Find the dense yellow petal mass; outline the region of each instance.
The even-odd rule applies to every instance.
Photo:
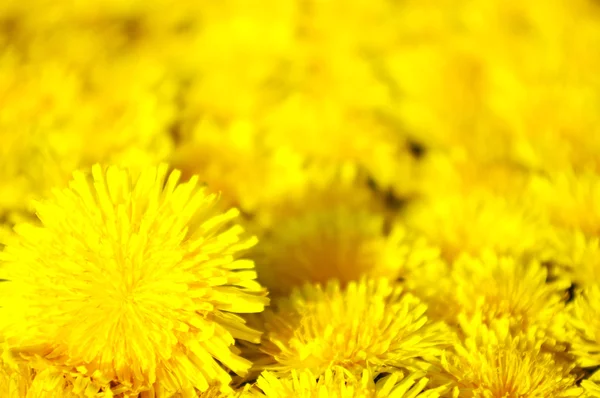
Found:
[[[572,329],[575,333],[575,337],[572,343],[572,353],[577,356],[578,362],[582,367],[592,367],[600,364],[600,329],[598,317],[600,310],[600,285],[596,284],[592,284],[576,292],[575,300],[569,304],[569,322]]]
[[[452,261],[464,254],[476,256],[488,250],[505,255],[530,255],[540,248],[543,241],[546,225],[537,213],[528,203],[519,202],[513,198],[497,195],[485,190],[474,190],[467,193],[453,193],[438,196],[415,202],[406,209],[404,216],[408,225],[426,237],[433,244],[439,247],[445,260]]]
[[[265,333],[259,349],[267,355],[265,368],[282,372],[289,372],[294,369],[309,369],[316,375],[322,374],[329,366],[339,365],[358,373],[370,365],[378,371],[393,368],[416,366],[420,361],[438,358],[452,340],[452,335],[444,323],[429,320],[425,313],[428,307],[410,293],[405,293],[402,287],[383,279],[362,279],[356,282],[351,282],[343,290],[338,281],[331,281],[324,286],[307,284],[293,291],[289,297],[276,300],[272,309],[266,310],[261,316]]]
[[[600,194],[600,175],[595,172],[576,173],[572,171],[564,171],[550,174],[546,176],[534,176],[531,180],[528,193],[534,202],[551,222],[558,227],[570,230],[579,230],[589,237],[597,236],[600,232],[600,203],[597,199]]]
[[[241,121],[221,129],[215,122],[204,121],[192,134],[180,143],[173,156],[173,164],[183,172],[186,179],[196,174],[207,184],[209,189],[221,193],[224,204],[239,206],[243,211],[253,213],[297,191],[306,179],[301,157],[292,151],[268,145],[252,123]]]
[[[341,367],[332,367],[318,378],[310,370],[292,371],[290,375],[282,376],[266,371],[261,374],[256,383],[257,390],[253,396],[273,398],[286,397],[311,398],[315,397],[344,398],[437,398],[444,388],[430,389],[426,388],[429,380],[424,377],[424,372],[416,372],[404,374],[398,371],[383,376],[376,381],[373,379],[377,376],[371,369],[365,369],[361,374],[356,376]]]
[[[1,254],[0,278],[8,280],[2,284],[0,327],[2,339],[15,357],[41,370],[51,364],[64,373],[87,379],[93,389],[110,389],[114,385],[132,392],[153,391],[158,397],[184,390],[206,390],[210,384],[219,383],[226,389],[231,378],[226,369],[243,375],[252,363],[238,356],[232,347],[236,338],[258,342],[260,334],[248,328],[236,313],[260,312],[269,301],[257,281],[252,262],[239,258],[239,254],[256,243],[254,239],[245,236],[241,227],[232,223],[238,212],[234,209],[221,214],[216,206],[217,196],[205,194],[195,178],[186,183],[179,183],[180,172],[169,173],[165,164],[133,174],[122,168],[93,166],[91,174],[76,172],[68,188],[55,191],[52,197],[35,205],[41,225],[23,223],[14,227],[18,236]]]
[[[404,232],[399,228],[386,234],[384,230],[385,226],[385,217],[381,214],[345,208],[336,208],[328,211],[312,211],[303,216],[286,220],[277,226],[271,233],[261,240],[261,245],[257,247],[255,257],[259,280],[274,294],[286,294],[296,287],[308,282],[325,284],[332,279],[338,280],[343,284],[360,279],[364,275],[392,278],[400,277],[403,265],[402,252],[408,250]]]
[[[538,334],[534,329],[511,333],[508,322],[503,321],[495,322],[489,327],[480,325],[476,318],[471,326],[464,325],[463,329],[468,330],[468,334],[462,343],[455,345],[454,350],[445,354],[442,360],[442,372],[439,381],[443,383],[451,382],[454,386],[447,396],[458,397],[496,398],[507,397],[571,397],[581,395],[581,390],[575,386],[576,375],[571,373],[575,366],[552,353],[543,350],[543,340],[537,338]]]
[[[552,273],[568,279],[580,287],[584,287],[600,283],[600,242],[597,236],[588,237],[580,230],[573,231],[571,230],[557,229],[550,236],[549,243],[544,256],[547,260],[551,261],[552,267]]]
[[[0,398],[38,398],[355,397],[435,397],[527,398],[600,396],[600,111],[600,3],[595,0],[261,0],[0,0]],[[275,305],[260,315],[269,302],[269,293]]]
[[[26,395],[32,382],[32,371],[29,366],[21,364],[17,364],[11,361],[6,361],[6,354],[3,352],[3,359],[0,359],[0,392],[8,398],[19,398],[26,397]]]
[[[21,61],[22,54],[15,50],[0,55],[0,94],[3,111],[0,117],[0,155],[3,160],[0,168],[0,217],[12,217],[13,212],[26,213],[31,212],[30,201],[47,195],[53,187],[65,187],[74,169],[90,167],[94,163],[112,164],[141,168],[153,165],[165,159],[171,152],[173,144],[167,129],[173,118],[172,95],[172,82],[168,80],[164,68],[146,57],[132,56],[110,61],[97,59],[93,69],[70,62],[53,53],[40,60]],[[111,88],[115,85],[120,88],[116,91]]]
[[[439,296],[431,299],[436,303],[436,311],[450,323],[456,324],[460,315],[465,315],[469,317],[480,316],[483,323],[488,324],[494,320],[503,319],[510,323],[511,330],[525,330],[530,327],[548,328],[564,310],[564,301],[571,283],[569,279],[557,278],[549,282],[548,269],[535,260],[526,260],[509,257],[499,257],[488,251],[480,258],[462,257],[453,263],[447,281],[443,281]]]

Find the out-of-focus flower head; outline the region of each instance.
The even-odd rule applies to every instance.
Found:
[[[579,168],[597,164],[596,153],[600,144],[596,133],[597,117],[592,110],[598,103],[599,78],[592,72],[600,63],[599,57],[584,50],[598,41],[600,12],[592,1],[583,0],[568,5],[558,1],[524,3],[515,1],[503,2],[462,2],[427,4],[420,2],[404,2],[402,13],[413,22],[397,30],[406,40],[397,40],[395,50],[386,57],[383,63],[387,78],[402,95],[401,99],[391,104],[389,113],[401,123],[412,137],[430,147],[443,149],[459,156],[467,155],[477,162],[506,161],[534,169],[557,170],[572,166]]]
[[[344,285],[349,281],[358,280],[364,275],[373,275],[393,279],[406,276],[417,269],[430,255],[429,248],[416,239],[401,225],[393,221],[382,200],[369,188],[364,174],[357,171],[353,164],[330,167],[319,165],[307,169],[305,182],[295,196],[291,195],[269,207],[264,207],[256,214],[253,223],[261,242],[253,249],[252,256],[256,263],[259,280],[275,294],[289,294],[292,288],[306,283],[325,283],[331,279],[336,279]]]
[[[259,207],[268,207],[272,202],[276,202],[286,195],[293,195],[300,187],[305,180],[302,159],[294,153],[283,148],[268,147],[259,133],[249,121],[236,123],[222,129],[216,124],[208,121],[200,125],[191,138],[180,144],[174,155],[173,164],[184,172],[184,177],[188,178],[198,174],[210,190],[221,193],[226,204],[238,206],[245,212],[252,213]]]
[[[579,230],[589,237],[600,235],[600,203],[598,199],[600,195],[600,175],[594,172],[576,173],[572,171],[565,171],[550,174],[546,176],[533,176],[528,188],[529,197],[553,224],[557,227],[572,231]]]
[[[506,198],[519,198],[528,183],[530,174],[526,169],[504,162],[477,162],[474,158],[453,156],[446,151],[434,150],[428,150],[415,168],[414,176],[420,180],[416,184],[415,190],[420,197],[429,198],[440,196],[461,194],[466,195],[474,191],[483,191]]]
[[[518,256],[530,254],[538,250],[546,227],[535,211],[525,203],[493,194],[485,190],[474,190],[467,193],[456,193],[434,197],[424,200],[414,202],[405,209],[406,223],[427,238],[433,244],[441,249],[443,257],[451,262],[462,254],[478,255],[487,250],[494,251],[499,254],[506,254]]]
[[[168,167],[163,164],[132,173],[123,168],[93,166],[91,176],[78,171],[68,188],[54,191],[53,196],[36,204],[36,211],[42,225],[23,223],[15,227],[17,237],[0,252],[2,287],[0,294],[0,329],[3,343],[18,363],[27,363],[40,374],[63,373],[77,394],[93,395],[103,389],[133,393],[152,391],[158,396],[197,390],[205,391],[214,383],[226,390],[231,379],[228,370],[244,375],[252,363],[236,354],[235,339],[244,339],[258,343],[260,333],[249,328],[236,313],[260,312],[268,302],[264,290],[256,281],[252,261],[240,259],[240,253],[256,243],[255,239],[244,236],[242,227],[231,223],[238,213],[234,208],[222,214],[215,204],[216,198],[198,187],[198,178],[179,184],[180,172],[168,173]]]
[[[261,367],[285,373],[295,369],[307,369],[320,376],[330,366],[338,365],[357,373],[370,366],[377,371],[384,371],[394,368],[409,368],[418,366],[424,360],[435,360],[450,343],[453,337],[446,325],[440,322],[430,321],[425,314],[427,306],[410,293],[405,293],[401,286],[391,283],[384,279],[362,279],[357,282],[350,282],[344,290],[337,281],[331,281],[324,286],[307,284],[293,291],[289,298],[282,298],[274,302],[273,308],[261,314],[265,333],[259,349],[268,356],[259,362]]]
[[[75,169],[90,166],[95,163],[110,163],[139,168],[154,164],[167,156],[173,147],[167,128],[173,117],[168,98],[171,94],[163,86],[165,77],[161,68],[151,62],[133,57],[116,60],[98,60],[91,69],[80,69],[57,56],[38,61],[22,62],[17,53],[8,51],[0,55],[0,67],[5,72],[0,74],[0,100],[3,110],[0,116],[0,137],[3,162],[0,171],[2,198],[0,213],[5,217],[14,212],[30,211],[30,200],[46,196],[52,187],[64,186]],[[115,84],[120,90],[113,90]]]

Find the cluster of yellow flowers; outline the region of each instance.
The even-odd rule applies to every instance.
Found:
[[[0,398],[189,398],[193,397],[408,398],[460,397],[497,398],[600,397],[600,50],[600,3],[595,0],[348,0],[177,0],[1,0],[0,5]]]

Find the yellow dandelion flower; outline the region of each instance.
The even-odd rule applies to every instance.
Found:
[[[19,54],[8,51],[0,56],[0,93],[3,114],[0,120],[0,155],[3,159],[0,169],[0,214],[30,211],[29,200],[42,198],[55,186],[65,186],[74,170],[88,167],[95,163],[103,163],[142,168],[165,159],[172,149],[172,139],[168,130],[173,117],[172,90],[163,68],[146,58],[133,56],[110,61],[96,62],[93,68],[75,67],[69,61],[56,56],[36,62],[25,63],[19,60]],[[116,85],[121,88],[116,94],[112,88]]]
[[[298,182],[296,185],[289,184],[286,189],[286,195],[276,197],[256,210],[252,215],[252,222],[248,224],[256,233],[261,235],[275,231],[287,220],[297,219],[311,213],[331,211],[339,207],[351,208],[357,211],[368,210],[377,213],[383,213],[387,211],[384,201],[369,185],[368,176],[352,162],[323,162],[313,159],[305,159]]]
[[[553,354],[542,349],[543,340],[537,338],[537,332],[533,329],[523,332],[511,334],[508,321],[494,322],[489,328],[475,320],[476,326],[463,328],[472,331],[462,343],[456,344],[453,351],[444,354],[441,362],[443,371],[438,381],[444,383],[450,381],[455,385],[446,396],[487,398],[498,397],[566,397],[579,396],[581,390],[575,386],[576,376],[571,373],[575,365],[558,358]]]
[[[367,209],[357,209],[352,206],[341,206],[323,209],[307,209],[298,216],[284,218],[273,228],[261,235],[260,243],[253,250],[251,257],[255,260],[259,281],[275,295],[288,294],[292,289],[305,283],[325,283],[332,279],[337,279],[342,285],[366,275],[395,279],[399,277],[408,277],[422,265],[420,259],[428,256],[428,251],[423,253],[412,251],[419,246],[412,244],[405,228],[398,225],[392,226],[391,231],[387,231],[388,221],[385,214]]]
[[[211,190],[221,192],[226,204],[238,206],[246,212],[256,211],[257,207],[267,205],[294,190],[303,179],[301,159],[285,149],[268,147],[261,141],[261,137],[249,121],[236,123],[226,128],[220,128],[214,123],[207,121],[198,126],[191,138],[184,140],[175,151],[172,164],[183,171],[185,177],[199,174]]]
[[[572,352],[577,358],[578,363],[583,367],[600,366],[600,285],[594,284],[577,291],[573,302],[569,303],[569,308],[568,322],[575,335],[572,341]]]
[[[491,160],[517,162],[529,168],[558,169],[574,164],[598,163],[596,154],[600,145],[596,131],[599,122],[593,109],[598,105],[598,80],[592,71],[600,64],[598,56],[583,50],[599,38],[599,12],[592,2],[584,0],[573,3],[552,2],[439,2],[428,4],[421,2],[403,2],[402,14],[407,21],[394,37],[407,30],[404,42],[397,40],[393,51],[385,59],[385,70],[403,95],[403,101],[393,106],[394,112],[409,132],[429,145],[468,155],[486,163]],[[577,34],[567,35],[563,33],[576,30]],[[462,112],[454,112],[458,103]]]
[[[143,397],[147,396],[148,392],[136,393],[131,393],[127,386],[112,383],[110,389],[99,389],[96,383],[89,377],[76,372],[70,372],[63,368],[46,364],[46,367],[42,366],[35,371],[27,366],[21,365],[22,369],[14,370],[10,374],[12,384],[6,389],[4,385],[0,384],[0,392],[9,398],[22,398],[26,397],[45,398],[70,398],[93,397],[113,397],[124,398]],[[220,386],[213,385],[203,392],[198,391],[191,386],[174,394],[170,393],[165,395],[174,398],[198,397],[205,398],[239,398],[246,395],[250,388],[246,387],[236,390],[226,391]],[[164,393],[154,391],[155,396],[164,396]]]
[[[416,372],[405,374],[397,371],[374,381],[375,375],[371,369],[364,369],[359,378],[343,368],[339,367],[332,367],[318,378],[309,370],[292,371],[290,375],[283,376],[266,371],[258,378],[256,385],[262,392],[256,392],[253,396],[270,397],[290,397],[307,398],[320,397],[343,398],[435,398],[439,397],[439,392],[443,389],[427,389],[428,380],[423,372]]]
[[[583,287],[595,284],[600,284],[600,242],[599,238],[595,236],[587,237],[579,230],[573,231],[558,229],[550,236],[550,243],[547,249],[547,253],[544,257],[551,263],[551,269],[553,273],[561,277],[569,279],[578,286]]]
[[[207,194],[199,188],[197,177],[178,185],[180,173],[176,171],[167,176],[169,168],[163,164],[132,177],[126,169],[111,166],[104,171],[98,164],[92,168],[91,178],[78,171],[67,189],[55,191],[52,198],[36,203],[36,211],[42,225],[20,224],[14,227],[18,237],[1,252],[0,278],[4,279],[0,299],[0,335],[15,356],[31,363],[42,360],[69,372],[88,377],[96,388],[109,388],[110,383],[122,385],[132,392],[153,391],[159,396],[192,388],[204,391],[210,384],[219,383],[225,386],[232,380],[226,369],[243,375],[250,366],[250,362],[238,356],[232,347],[236,338],[259,342],[259,333],[248,328],[236,313],[261,312],[268,301],[256,280],[252,261],[237,258],[238,254],[255,244],[255,239],[244,237],[242,227],[230,224],[238,213],[235,209],[221,214],[216,208],[216,196]]]
[[[452,261],[462,254],[478,255],[487,250],[492,250],[499,254],[523,255],[538,250],[545,225],[532,209],[524,207],[522,203],[481,190],[475,190],[469,193],[443,195],[414,203],[408,206],[405,215],[406,223],[427,238],[432,244],[439,246],[445,259]]]
[[[36,371],[30,386],[28,388],[25,397],[53,398],[73,398],[84,397],[99,396],[104,392],[91,382],[91,378],[80,374],[65,372],[61,369],[50,366],[44,369],[40,369]],[[120,392],[121,386],[117,387],[113,387],[110,392],[106,391],[108,397]]]
[[[475,155],[479,159],[484,161],[501,159],[506,156],[508,144],[505,134],[490,134],[490,131],[496,131],[495,118],[485,106],[485,101],[489,76],[485,54],[480,45],[474,45],[471,40],[457,40],[449,30],[444,37],[436,35],[436,31],[423,39],[415,38],[397,47],[395,51],[385,57],[384,68],[399,91],[403,92],[403,101],[399,101],[391,112],[398,118],[412,137],[430,147],[449,151],[453,153]],[[457,12],[454,7],[443,16],[442,24],[450,24]],[[456,112],[453,107],[458,103],[462,112]],[[410,8],[405,12],[414,12]]]
[[[5,361],[4,358],[0,360],[0,393],[3,397],[12,398],[25,398],[32,381],[32,370],[28,366],[21,364],[17,364],[12,361]],[[6,353],[2,356],[6,357]]]
[[[426,265],[433,271],[432,261],[437,259],[438,250],[413,234],[400,224],[394,221],[380,200],[371,191],[352,165],[335,170],[333,176],[327,176],[331,169],[314,169],[309,174],[311,183],[304,187],[305,191],[302,195],[281,202],[257,214],[258,223],[274,225],[265,227],[258,226],[260,242],[252,251],[252,257],[255,261],[259,279],[274,295],[288,294],[292,288],[306,283],[325,283],[331,279],[337,279],[342,285],[366,275],[395,279],[400,277],[412,283],[416,281]]]
[[[564,303],[570,283],[568,279],[556,279],[549,282],[548,270],[537,261],[498,256],[491,252],[487,252],[477,258],[465,256],[454,262],[448,279],[440,283],[444,286],[436,299],[439,313],[447,322],[455,324],[460,313],[469,317],[480,315],[483,323],[488,324],[497,319],[506,319],[514,330],[523,330],[534,325],[547,328],[564,309]]]
[[[358,279],[364,274],[373,274],[393,278],[397,276],[399,264],[396,257],[400,243],[396,236],[386,238],[382,233],[384,222],[383,217],[364,212],[360,214],[348,209],[336,209],[332,212],[320,213],[312,213],[298,219],[287,220],[262,243],[256,256],[257,270],[261,282],[276,294],[287,293],[294,287],[307,282],[324,283],[333,278],[341,279],[342,283]]]
[[[600,234],[600,206],[597,199],[600,194],[600,175],[591,172],[581,173],[567,171],[552,174],[547,177],[541,176],[533,176],[529,188],[530,197],[555,226],[572,230],[579,230],[588,236],[594,236]]]
[[[377,370],[388,368],[409,367],[419,363],[421,358],[437,358],[453,338],[443,323],[430,321],[425,314],[427,306],[410,293],[405,293],[402,288],[383,279],[377,280],[363,278],[360,282],[350,282],[344,290],[337,281],[331,281],[325,286],[305,284],[302,288],[294,290],[290,297],[277,300],[273,309],[262,314],[265,332],[260,350],[267,355],[265,368],[285,372],[294,369],[308,369],[319,375],[331,366],[338,365],[357,371],[372,365]]]
[[[480,162],[473,158],[454,156],[444,151],[429,150],[420,162],[415,173],[419,178],[417,190],[426,197],[434,197],[449,194],[466,194],[475,190],[482,190],[505,197],[512,197],[516,193],[522,192],[526,186],[529,175],[528,171],[506,162]]]

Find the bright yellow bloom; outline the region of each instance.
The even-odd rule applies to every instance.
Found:
[[[36,210],[42,225],[20,224],[15,227],[18,237],[0,253],[2,287],[0,299],[0,334],[14,356],[40,370],[48,363],[66,373],[88,378],[91,386],[88,391],[112,388],[135,392],[146,390],[153,391],[157,397],[195,388],[203,392],[210,384],[219,383],[226,389],[231,378],[226,369],[243,375],[250,366],[250,362],[238,356],[232,347],[236,339],[259,342],[259,333],[248,328],[236,313],[260,312],[268,302],[263,289],[256,281],[252,261],[238,259],[239,254],[256,243],[256,239],[244,237],[242,228],[232,223],[238,212],[234,209],[221,214],[216,206],[216,197],[199,188],[197,177],[179,185],[180,172],[175,171],[167,177],[168,169],[164,164],[133,176],[124,168],[93,166],[91,176],[78,171],[67,189],[55,191],[52,198],[36,203]]]
[[[197,173],[210,190],[222,193],[225,204],[239,206],[244,212],[255,212],[259,206],[266,206],[297,190],[305,178],[300,157],[284,148],[275,148],[265,145],[262,137],[250,122],[241,122],[233,124],[226,129],[221,129],[214,123],[208,121],[197,127],[192,136],[181,143],[175,152],[173,160],[174,165],[183,171],[186,179]]]
[[[482,325],[476,317],[470,326],[464,325],[462,329],[470,331],[463,343],[455,344],[454,351],[443,355],[442,366],[444,373],[438,381],[444,383],[451,381],[454,385],[453,391],[446,395],[454,397],[494,398],[507,397],[559,397],[578,396],[581,391],[575,385],[576,377],[570,373],[575,365],[555,357],[553,353],[545,352],[542,347],[544,340],[538,338],[538,331],[532,329],[511,334],[507,320],[495,322],[489,327]]]
[[[365,275],[395,279],[400,276],[406,263],[402,258],[402,254],[410,251],[409,245],[405,240],[406,232],[399,227],[386,234],[384,230],[386,221],[384,215],[365,210],[358,210],[341,207],[324,211],[307,212],[305,215],[283,221],[260,241],[253,256],[255,260],[259,281],[275,295],[288,294],[292,289],[305,283],[326,283],[332,279],[337,279],[344,285]]]
[[[371,369],[365,369],[360,377],[352,374],[343,368],[339,367],[334,367],[326,370],[324,374],[317,378],[310,370],[292,371],[291,375],[281,376],[267,371],[263,372],[257,381],[256,385],[263,393],[257,392],[254,396],[273,398],[293,397],[304,398],[324,397],[331,398],[438,398],[440,389],[426,389],[429,380],[424,377],[424,372],[404,373],[397,371],[374,381],[375,374]]]
[[[406,223],[424,236],[433,244],[440,248],[445,259],[452,261],[462,254],[478,255],[489,249],[499,254],[522,255],[536,251],[539,247],[542,234],[545,226],[534,212],[522,203],[512,199],[507,199],[482,190],[477,190],[464,194],[456,194],[442,195],[425,200],[415,202],[406,209]]]
[[[580,173],[575,173],[571,171],[567,171],[559,173],[554,173],[547,177],[533,177],[529,189],[530,196],[534,202],[551,222],[558,227],[571,230],[579,230],[587,236],[597,236],[600,232],[600,203],[597,199],[600,195],[600,175],[592,172]]]
[[[578,286],[583,287],[595,284],[600,284],[600,241],[598,237],[594,236],[587,237],[579,230],[573,231],[558,229],[551,236],[551,243],[545,256],[552,264],[552,272],[570,280]]]
[[[394,279],[400,276],[405,276],[421,266],[418,258],[428,256],[418,244],[411,243],[412,239],[403,227],[393,222],[383,203],[368,186],[366,178],[352,164],[334,165],[318,165],[307,166],[305,183],[300,186],[296,194],[259,209],[250,225],[259,236],[260,243],[253,249],[252,256],[256,263],[259,280],[275,294],[289,294],[292,288],[307,283],[325,283],[331,279],[337,279],[343,284],[367,274]]]
[[[166,77],[166,71],[147,57],[133,56],[95,63],[93,68],[79,67],[56,55],[41,60],[24,63],[17,52],[8,51],[0,55],[0,104],[3,110],[0,119],[0,155],[3,159],[0,172],[0,217],[12,217],[13,212],[26,213],[30,211],[30,200],[46,196],[52,188],[65,186],[74,170],[89,167],[95,162],[142,168],[165,159],[172,149],[172,139],[168,131],[173,115],[171,82]]]
[[[400,12],[408,22],[399,25],[395,47],[384,60],[384,74],[402,94],[402,100],[391,105],[392,111],[411,135],[430,146],[437,147],[487,163],[491,161],[506,161],[534,169],[559,170],[573,165],[582,168],[598,162],[596,154],[600,146],[597,132],[598,116],[593,110],[599,104],[597,75],[593,71],[600,63],[600,57],[585,50],[600,37],[600,14],[593,1],[583,0],[567,4],[560,1],[534,1],[525,3],[517,1],[451,2],[403,2]]]
[[[600,365],[600,285],[596,284],[592,284],[576,292],[575,298],[573,302],[569,303],[569,323],[575,333],[575,337],[572,342],[572,353],[577,356],[578,362],[582,367],[590,367]]]
[[[488,251],[478,258],[464,256],[453,263],[448,279],[440,281],[443,287],[438,295],[434,300],[445,320],[451,323],[456,323],[460,313],[469,317],[480,315],[485,325],[497,319],[506,319],[513,330],[523,330],[534,325],[547,328],[564,309],[564,301],[570,284],[569,280],[559,278],[548,282],[548,270],[538,262],[508,257],[500,257]]]
[[[330,212],[339,207],[350,208],[359,211],[369,211],[373,213],[381,214],[387,211],[382,199],[369,186],[368,176],[353,163],[346,162],[342,163],[332,162],[309,161],[305,159],[306,163],[302,169],[299,183],[294,185],[288,183],[287,191],[285,196],[280,195],[262,206],[253,214],[252,221],[249,225],[260,235],[271,233],[288,220],[298,219],[312,213]]]
[[[484,163],[472,158],[455,156],[443,151],[429,150],[419,162],[415,172],[419,179],[417,189],[427,197],[436,197],[442,195],[462,194],[466,195],[475,190],[483,190],[504,197],[511,198],[517,196],[526,186],[529,176],[528,171],[504,162],[492,162]]]
[[[358,282],[350,282],[345,289],[340,288],[339,282],[331,281],[325,286],[305,284],[302,288],[294,290],[290,297],[277,300],[274,307],[261,315],[265,332],[260,350],[269,356],[265,362],[272,363],[265,368],[285,372],[294,369],[309,369],[316,375],[320,375],[330,366],[339,365],[356,372],[372,365],[377,372],[382,369],[414,366],[424,359],[439,358],[443,349],[450,343],[452,336],[444,323],[430,321],[425,314],[427,306],[410,293],[405,293],[402,287],[381,279],[363,279]]]

